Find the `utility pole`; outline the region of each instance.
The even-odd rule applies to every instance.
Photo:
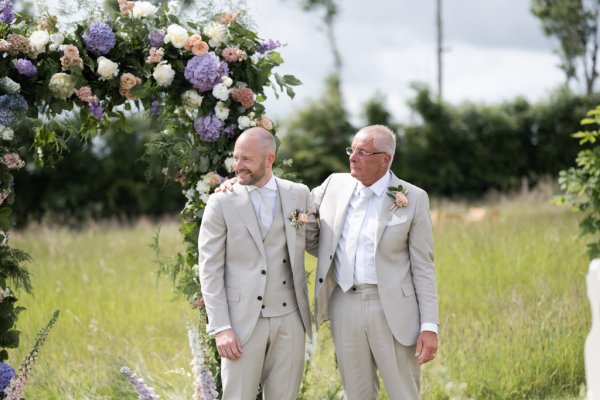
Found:
[[[443,53],[443,40],[442,17],[442,0],[436,0],[436,16],[437,38],[437,69],[438,77],[437,75],[438,93],[438,103],[442,104],[441,103],[443,98],[443,65],[442,61]]]

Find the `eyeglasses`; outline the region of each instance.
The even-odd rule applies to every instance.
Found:
[[[371,152],[373,153],[366,152],[362,150],[355,150],[351,147],[347,147],[346,150],[346,154],[349,156],[353,155],[351,154],[356,154],[359,158],[363,158],[374,155],[382,154],[386,154],[386,152]]]

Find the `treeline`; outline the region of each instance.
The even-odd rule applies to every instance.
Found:
[[[343,150],[350,144],[354,133],[363,126],[373,124],[384,124],[394,128],[398,135],[398,146],[392,169],[398,176],[426,189],[431,195],[470,199],[481,197],[491,191],[509,192],[520,188],[523,182],[533,186],[546,177],[557,177],[559,171],[573,165],[578,150],[578,142],[570,136],[579,129],[580,121],[588,110],[600,102],[600,95],[577,96],[567,91],[557,91],[547,101],[533,104],[522,98],[499,104],[487,105],[467,103],[458,105],[439,103],[427,87],[417,85],[413,87],[415,93],[409,104],[416,122],[409,124],[396,124],[382,96],[375,96],[364,105],[361,126],[352,126],[343,105],[338,79],[334,76],[328,79],[326,92],[322,97],[301,109],[289,123],[289,131],[283,138],[282,155],[294,161],[294,168],[310,188],[318,185],[333,171],[348,171],[348,158]]]
[[[348,170],[348,158],[344,150],[357,130],[362,126],[379,123],[392,127],[398,134],[398,145],[393,170],[398,176],[426,189],[431,195],[457,198],[476,199],[491,191],[509,192],[520,188],[524,181],[533,186],[545,177],[557,177],[560,170],[572,166],[579,150],[577,141],[570,136],[579,129],[579,122],[589,109],[600,103],[600,95],[576,96],[567,91],[558,91],[546,101],[534,104],[522,99],[491,105],[438,103],[434,95],[424,86],[414,86],[414,95],[409,103],[415,122],[408,124],[396,124],[381,95],[375,96],[364,104],[360,126],[354,126],[345,107],[338,77],[330,76],[321,97],[307,104],[281,125],[286,129],[281,135],[280,158],[294,160],[289,170],[311,187],[318,185],[332,172]],[[13,206],[18,225],[45,218],[63,223],[74,223],[90,218],[118,217],[125,220],[143,215],[156,216],[178,212],[184,205],[185,199],[178,184],[165,182],[159,170],[147,175],[148,164],[144,160],[144,150],[154,128],[142,120],[138,120],[129,131],[113,131],[87,142],[68,141],[62,155],[64,159],[53,167],[37,168],[31,162],[14,176],[17,200]]]

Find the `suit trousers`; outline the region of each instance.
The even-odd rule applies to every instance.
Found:
[[[332,293],[329,305],[332,332],[339,369],[347,400],[377,400],[379,387],[378,369],[390,400],[410,400],[419,398],[420,382],[420,370],[417,357],[415,357],[416,346],[404,346],[395,339],[389,327],[381,305],[377,285],[355,285],[345,294],[338,285]]]
[[[263,388],[263,398],[267,400],[295,400],[301,383],[304,369],[305,332],[299,311],[295,310],[291,313],[277,317],[259,317],[257,324],[250,338],[242,347],[243,352],[241,358],[237,360],[221,359],[221,370],[223,385],[223,400],[255,400],[261,383]]]

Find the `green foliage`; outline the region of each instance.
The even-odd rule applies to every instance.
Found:
[[[595,81],[598,75],[597,68],[597,57],[599,42],[598,34],[600,11],[600,1],[596,0],[589,1],[577,0],[532,0],[531,12],[540,19],[544,32],[548,36],[557,38],[561,46],[558,51],[561,61],[560,67],[565,73],[567,82],[582,75],[586,82],[587,94],[592,94]]]
[[[524,98],[496,105],[479,105],[467,103],[457,106],[437,102],[426,87],[415,86],[416,94],[409,105],[423,120],[418,124],[404,126],[398,158],[399,172],[403,177],[425,188],[434,195],[476,198],[494,190],[504,192],[517,190],[524,179],[533,186],[546,176],[557,176],[559,171],[569,166],[578,149],[568,135],[577,128],[578,122],[590,105],[600,100],[600,96],[577,97],[565,91],[558,91],[547,103],[529,104]]]
[[[310,187],[314,187],[320,184],[330,173],[348,170],[348,158],[343,149],[348,146],[355,131],[349,121],[348,113],[344,106],[340,86],[340,81],[338,75],[332,75],[327,79],[325,90],[321,98],[314,100],[298,111],[297,115],[288,122],[286,135],[282,135],[280,153],[283,158],[289,158],[293,160],[293,169],[299,173],[302,180]]]
[[[559,183],[562,195],[556,199],[558,204],[569,203],[573,204],[574,209],[581,212],[585,215],[580,224],[581,235],[591,236],[591,241],[588,245],[588,254],[591,259],[600,257],[600,144],[600,132],[598,128],[600,124],[600,105],[587,112],[587,117],[581,120],[581,125],[588,129],[574,133],[572,137],[579,139],[579,143],[583,148],[578,154],[576,160],[576,166],[560,172]]]

